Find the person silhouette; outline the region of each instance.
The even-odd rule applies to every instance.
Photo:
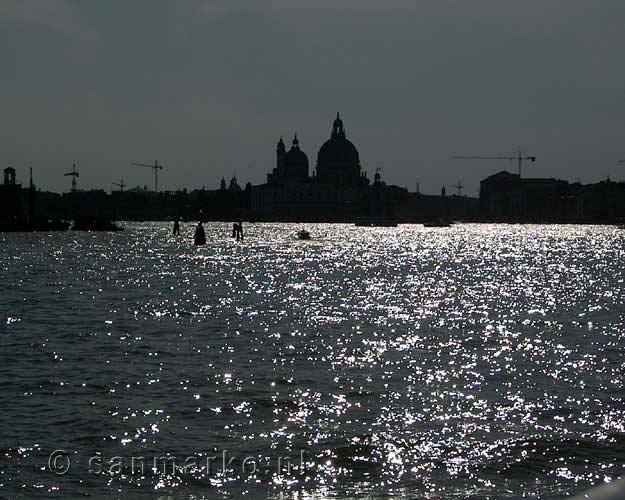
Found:
[[[202,222],[200,221],[197,226],[195,232],[194,239],[194,243],[196,246],[200,245],[204,245],[206,244],[206,240],[205,231],[203,227]]]
[[[242,241],[243,239],[243,226],[242,221],[239,221],[237,229],[237,241]]]
[[[178,219],[176,219],[174,223],[173,230],[173,235],[177,235],[176,236],[180,234],[180,225]]]

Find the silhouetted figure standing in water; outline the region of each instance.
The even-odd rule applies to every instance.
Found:
[[[239,223],[234,223],[233,226],[232,233],[232,237],[239,241],[243,240],[243,230],[242,221],[237,222]]]
[[[173,230],[173,235],[178,236],[180,233],[180,225],[178,220],[177,219],[174,223]]]
[[[239,221],[238,226],[237,237],[237,241],[242,241],[243,239],[243,226],[242,221]]]
[[[206,244],[206,240],[205,231],[203,227],[201,220],[197,225],[194,238],[194,243],[196,246],[200,245],[204,245]]]

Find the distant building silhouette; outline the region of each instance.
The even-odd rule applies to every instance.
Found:
[[[288,152],[282,138],[278,141],[276,151],[276,166],[267,176],[267,184],[252,187],[251,205],[253,217],[259,220],[288,221],[340,221],[349,222],[366,218],[395,218],[405,221],[421,221],[439,218],[450,211],[451,215],[464,219],[477,216],[477,199],[454,197],[444,204],[439,196],[417,195],[402,187],[387,184],[383,181],[379,167],[375,172],[373,184],[361,164],[358,148],[348,139],[343,121],[338,112],[331,129],[330,138],[319,148],[315,169],[310,176],[308,157],[300,147],[299,138],[295,136]]]
[[[228,191],[232,193],[240,193],[242,190],[237,181],[237,179],[235,175],[231,180],[229,186]]]
[[[11,186],[16,184],[16,170],[12,167],[8,167],[4,169],[4,185],[7,186]]]
[[[358,151],[352,142],[347,139],[343,122],[338,114],[332,126],[330,137],[321,147],[318,152],[315,170],[310,177],[308,156],[300,147],[299,136],[295,135],[288,152],[282,138],[278,141],[276,151],[276,166],[267,176],[267,184],[252,187],[252,208],[254,216],[261,220],[352,220],[359,216],[368,215],[375,211],[377,215],[388,215],[392,212],[386,187],[380,181],[378,188],[374,194],[366,173],[361,169]],[[405,189],[394,186],[394,189],[407,193]]]
[[[616,222],[625,218],[625,183],[608,180],[593,184],[583,185],[579,183],[570,183],[565,180],[550,178],[521,178],[518,174],[502,171],[483,179],[480,184],[480,211],[482,219],[490,221],[603,223]]]
[[[3,183],[0,187],[0,222],[25,223],[29,217],[26,200],[21,185],[16,183],[16,170],[12,167],[8,167],[4,169],[4,178]]]
[[[402,187],[386,184],[382,179],[380,168],[376,169],[373,184],[369,179],[366,171],[362,168],[358,149],[347,137],[344,123],[338,112],[331,129],[330,138],[319,148],[315,169],[310,176],[308,157],[300,147],[299,139],[296,134],[288,153],[281,137],[276,147],[276,166],[267,176],[267,183],[252,188],[251,204],[252,216],[258,220],[287,221],[340,221],[349,222],[366,218],[395,218],[405,221],[423,221],[438,218],[448,213],[454,217],[466,219],[477,216],[477,200],[465,197],[453,197],[443,204],[441,196],[417,195]]]

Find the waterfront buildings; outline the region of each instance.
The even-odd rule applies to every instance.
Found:
[[[16,170],[12,167],[5,168],[3,182],[0,186],[0,222],[11,223],[31,222],[36,214],[68,220],[80,216],[98,216],[121,220],[169,220],[177,218],[189,220],[244,220],[287,222],[353,222],[361,218],[389,217],[401,222],[423,222],[440,219],[521,222],[613,223],[625,221],[625,183],[608,180],[586,185],[550,178],[524,178],[506,171],[499,172],[480,181],[480,199],[457,195],[447,196],[443,187],[440,195],[426,195],[385,183],[378,169],[374,172],[372,181],[363,167],[358,149],[349,138],[343,121],[338,113],[331,126],[330,137],[319,147],[313,168],[296,135],[288,150],[282,138],[278,141],[275,153],[275,167],[267,175],[265,183],[253,186],[248,182],[242,189],[236,177],[221,180],[218,188],[155,192],[141,187],[107,193],[102,190],[75,190],[62,194],[36,191],[33,184],[28,190],[16,183]]]
[[[550,178],[521,178],[518,174],[502,171],[483,179],[480,184],[480,215],[483,220],[494,221],[531,222],[612,223],[622,221],[625,217],[625,183],[607,180],[592,184],[569,183],[565,180]]]

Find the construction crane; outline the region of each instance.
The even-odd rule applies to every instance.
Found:
[[[457,156],[453,156],[454,159],[491,159],[516,160],[518,163],[518,174],[521,178],[522,170],[522,165],[523,161],[527,161],[536,162],[536,156],[526,156],[521,152],[519,151],[516,156]]]
[[[119,187],[122,193],[124,192],[124,187],[125,189],[126,185],[123,179],[121,179],[120,183],[111,183],[114,185]]]
[[[460,196],[461,196],[462,189],[464,188],[464,185],[460,182],[459,181],[456,185],[450,186],[457,189],[457,195]]]
[[[71,190],[72,192],[76,192],[77,191],[77,187],[76,178],[79,177],[79,173],[76,170],[76,166],[74,162],[73,166],[72,171],[68,173],[65,173],[64,176],[72,176],[72,186]]]
[[[153,165],[149,164],[139,163],[131,163],[131,165],[145,167],[154,169],[155,190],[153,191],[158,192],[158,170],[162,170],[164,166],[160,165],[159,165],[157,161],[155,161]]]

